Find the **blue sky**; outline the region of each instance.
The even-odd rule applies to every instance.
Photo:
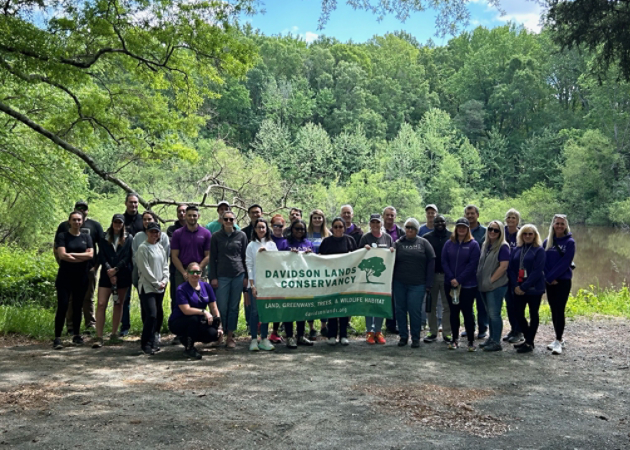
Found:
[[[448,37],[442,39],[435,36],[435,11],[430,10],[412,15],[406,22],[402,23],[392,16],[378,22],[377,16],[365,11],[356,11],[346,5],[344,0],[338,0],[338,8],[330,14],[330,19],[323,30],[318,30],[318,21],[321,11],[321,2],[316,0],[263,0],[263,7],[267,13],[243,18],[267,35],[289,34],[300,35],[308,42],[315,40],[321,34],[336,38],[343,42],[351,39],[355,42],[364,42],[376,34],[380,35],[398,30],[403,30],[415,36],[420,43],[424,43],[430,38],[439,45],[446,44]],[[533,0],[501,0],[501,7],[505,14],[501,14],[496,8],[489,7],[484,0],[471,0],[468,7],[471,14],[471,23],[468,28],[472,28],[481,25],[491,28],[502,25],[509,21],[525,25],[530,30],[539,31],[540,6]]]

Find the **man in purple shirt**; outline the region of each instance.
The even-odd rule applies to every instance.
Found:
[[[171,258],[176,270],[175,275],[175,285],[179,286],[187,280],[187,274],[186,267],[192,262],[199,262],[202,272],[209,263],[210,244],[212,233],[205,228],[198,225],[199,213],[198,207],[190,204],[186,209],[186,226],[180,228],[174,232],[171,242]]]
[[[397,215],[396,207],[388,206],[383,209],[383,225],[387,234],[391,236],[393,242],[396,242],[400,238],[405,236],[405,231],[395,223]],[[392,294],[392,305],[393,317],[390,319],[386,319],[386,328],[389,333],[398,334],[398,328],[396,323],[395,302]]]

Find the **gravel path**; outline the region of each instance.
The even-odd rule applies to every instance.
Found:
[[[235,350],[205,347],[203,361],[184,360],[180,347],[168,346],[151,358],[140,354],[138,341],[96,350],[86,347],[70,347],[54,352],[49,344],[13,337],[0,339],[0,448],[33,449],[249,449],[377,448],[388,449],[630,449],[630,352],[626,345],[630,326],[625,320],[602,319],[569,322],[566,331],[567,346],[563,355],[553,357],[545,348],[552,337],[550,325],[542,325],[535,353],[519,356],[511,348],[499,353],[448,351],[443,343],[422,344],[420,350],[396,347],[397,338],[389,336],[387,346],[369,346],[358,337],[347,347],[330,347],[320,340],[315,347],[291,351],[282,346],[274,352],[251,354],[243,340]]]

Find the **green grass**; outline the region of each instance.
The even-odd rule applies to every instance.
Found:
[[[567,305],[566,314],[567,318],[605,316],[630,318],[630,290],[624,285],[620,290],[610,289],[602,289],[591,284],[588,289],[580,289],[575,297],[571,296]],[[55,310],[27,304],[22,306],[10,305],[0,305],[0,333],[4,334],[15,333],[38,339],[52,338],[54,334],[54,322]],[[139,301],[135,290],[131,302],[131,326],[130,335],[140,335],[142,328]],[[241,301],[238,328],[236,334],[243,337],[246,333],[246,327],[243,306]],[[166,324],[170,310],[170,297],[167,289],[163,304],[166,317],[165,316],[162,333],[168,333]],[[360,333],[365,332],[365,322],[363,317],[357,316],[352,318],[352,326]],[[551,314],[548,305],[545,301],[541,307],[540,312],[541,321],[545,323],[551,321]],[[111,301],[106,314],[105,335],[111,332],[112,307]],[[315,326],[319,329],[319,320],[315,320]],[[507,317],[504,309],[503,316]]]

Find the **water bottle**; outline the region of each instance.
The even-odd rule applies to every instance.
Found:
[[[459,289],[455,288],[452,288],[451,291],[452,302],[454,305],[458,305],[459,303]]]
[[[118,295],[117,286],[116,284],[112,284],[112,292],[114,305],[119,303],[119,299]]]

